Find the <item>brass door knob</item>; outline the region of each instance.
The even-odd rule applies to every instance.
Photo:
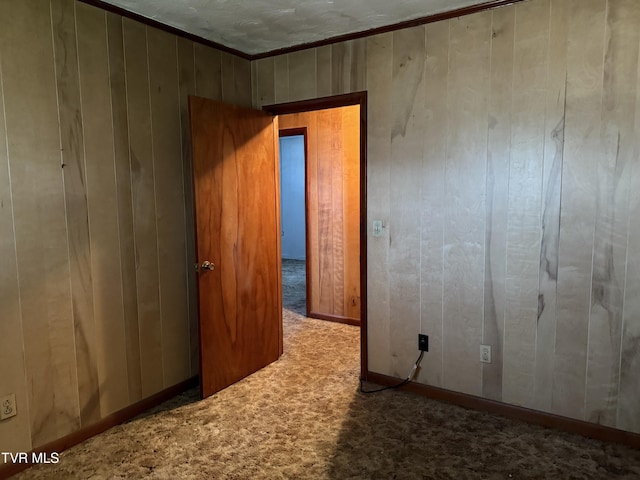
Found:
[[[206,271],[213,271],[215,268],[215,264],[212,264],[214,263],[208,261],[204,261],[201,266],[201,270]]]

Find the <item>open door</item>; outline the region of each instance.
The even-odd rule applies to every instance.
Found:
[[[277,119],[270,114],[198,97],[190,97],[189,102],[194,175],[197,265],[198,271],[201,394],[204,398],[236,382],[276,360],[282,352],[282,312],[278,188]]]

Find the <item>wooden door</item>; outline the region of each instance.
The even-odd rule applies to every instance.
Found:
[[[232,384],[276,360],[282,352],[282,332],[281,281],[277,168],[277,120],[270,114],[197,97],[189,98],[193,158],[198,275],[201,391],[204,398]],[[216,266],[209,270],[201,268],[205,261]]]

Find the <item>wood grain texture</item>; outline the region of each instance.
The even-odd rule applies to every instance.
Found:
[[[274,97],[276,103],[281,103],[289,101],[289,73],[288,55],[281,55],[273,58],[274,66]]]
[[[234,80],[234,86],[236,93],[236,104],[242,106],[249,108],[252,106],[251,85],[252,78],[251,67],[251,62],[237,56],[233,56]]]
[[[331,96],[332,80],[332,54],[331,45],[315,48],[316,54],[316,85],[317,97]]]
[[[501,400],[503,392],[503,348],[505,325],[505,300],[507,257],[507,227],[509,196],[509,164],[511,153],[511,126],[514,86],[514,54],[516,11],[513,6],[492,11],[491,72],[491,83],[488,108],[488,133],[486,183],[485,273],[484,286],[484,314],[482,343],[492,347],[492,363],[482,365],[482,396],[494,400]]]
[[[557,287],[559,252],[562,169],[564,149],[564,142],[566,91],[568,20],[571,6],[564,0],[553,0],[550,5],[551,11],[549,29],[549,47],[546,111],[545,145],[542,190],[542,213],[539,285],[538,290],[538,317],[537,326],[535,388],[533,407],[545,411],[551,411],[553,384],[553,374],[555,358],[556,316]]]
[[[275,66],[273,58],[266,58],[251,63],[256,66],[257,84],[257,102],[254,108],[262,108],[263,105],[267,105],[275,103]]]
[[[383,237],[369,239],[367,252],[361,252],[367,256],[369,290],[377,293],[368,297],[368,332],[369,369],[377,372],[390,373],[390,304],[388,264],[389,246],[388,229],[390,218],[390,164],[389,160],[391,153],[391,102],[393,51],[393,35],[390,33],[367,38],[367,54],[368,116],[367,161],[368,166],[367,189],[374,194],[368,196],[367,205],[368,220],[367,231],[371,237],[372,220],[381,220],[386,227],[383,231]]]
[[[632,187],[630,193],[629,224],[625,290],[621,350],[620,373],[616,427],[625,430],[640,434],[640,417],[638,403],[638,399],[640,395],[640,386],[637,373],[640,366],[640,297],[637,292],[640,291],[640,222],[632,220],[640,217],[640,165],[635,161],[630,173],[630,180]],[[636,148],[640,148],[640,122],[635,121],[635,132]],[[640,95],[636,93],[636,112],[640,111]],[[640,69],[639,67],[637,85],[640,86]]]
[[[640,364],[640,297],[637,293],[640,289],[640,222],[634,221],[640,214],[640,167],[636,159],[630,170],[630,181],[629,228],[627,240],[627,258],[625,284],[624,305],[619,380],[619,388],[616,427],[640,434],[640,418],[638,400],[640,393],[640,385],[637,374]],[[640,111],[640,64],[637,72],[635,108],[636,116],[634,125],[636,152],[640,151],[640,123],[637,116]]]
[[[122,280],[123,311],[125,330],[129,401],[134,402],[142,399],[142,389],[137,296],[137,277],[135,253],[131,174],[129,155],[129,128],[122,20],[119,15],[107,13],[107,39],[108,43],[114,154],[115,160],[120,258]]]
[[[21,408],[20,415],[0,423],[0,451],[31,451],[31,431],[28,404],[28,391],[26,377],[19,285],[16,252],[13,209],[8,155],[7,154],[7,131],[5,127],[5,115],[2,73],[2,60],[3,48],[0,43],[0,305],[2,305],[2,323],[5,330],[0,339],[0,348],[4,361],[0,363],[0,392],[15,392],[17,405]]]
[[[198,261],[210,260],[216,263],[216,269],[210,272],[202,271],[199,276],[201,353],[202,357],[201,383],[203,396],[207,396],[243,378],[277,359],[280,351],[281,310],[278,285],[279,280],[278,235],[275,151],[273,117],[269,114],[228,105],[191,96],[190,108],[194,168]],[[264,212],[258,217],[254,216],[256,211]]]
[[[149,80],[146,28],[125,18],[123,21],[130,143],[129,148],[129,159],[131,167],[131,180],[137,283],[138,313],[142,385],[142,396],[152,395],[163,388],[163,371],[162,332],[159,290],[159,267],[155,196],[152,128],[151,124]]]
[[[317,179],[314,186],[310,184],[308,188],[317,188],[317,205],[315,209],[310,204],[308,212],[316,211],[318,228],[318,284],[311,287],[312,307],[317,304],[317,313],[334,313],[334,257],[332,253],[332,245],[335,225],[332,218],[334,204],[333,197],[332,165],[333,161],[332,144],[332,116],[330,111],[323,111],[318,115],[317,124],[318,131],[317,138]],[[317,294],[317,302],[313,299]],[[312,216],[309,221],[315,221]]]
[[[97,365],[97,350],[93,290],[92,256],[89,226],[88,195],[78,56],[76,41],[75,1],[71,0],[61,0],[51,2],[56,79],[59,107],[60,139],[62,155],[67,223],[67,232],[69,247],[71,286],[78,378],[81,426],[97,421],[100,417],[99,383]]]
[[[82,117],[83,124],[89,230],[91,241],[91,270],[93,281],[93,310],[95,321],[95,349],[94,356],[99,384],[91,392],[95,397],[99,406],[99,419],[129,405],[129,391],[127,377],[126,334],[123,310],[122,276],[120,261],[117,190],[114,158],[113,127],[111,111],[107,35],[105,14],[102,10],[80,3],[76,7],[78,54],[78,62],[80,74],[80,90],[82,94],[82,112],[92,112]]]
[[[220,54],[221,75],[222,83],[222,100],[227,103],[236,104],[238,103],[239,97],[235,82],[234,65],[234,57],[228,53],[222,52]]]
[[[353,324],[359,324],[361,304],[360,295],[360,245],[359,222],[360,163],[359,106],[337,108],[283,115],[278,118],[280,129],[307,128],[306,186],[307,194],[307,260],[309,285],[308,312],[312,318],[346,318]]]
[[[443,381],[442,344],[443,322],[443,287],[442,278],[443,268],[444,192],[447,130],[447,84],[449,45],[449,22],[426,25],[426,56],[424,74],[425,116],[424,151],[421,169],[421,239],[420,280],[421,287],[420,324],[420,332],[429,335],[430,345],[426,360],[419,373],[418,381],[441,387]]]
[[[315,50],[311,49],[290,54],[288,59],[289,65],[288,73],[289,97],[289,101],[297,101],[316,97],[316,59]]]
[[[358,39],[331,45],[331,94],[335,95],[340,94],[364,90],[366,87],[366,41],[363,39]]]
[[[360,180],[360,106],[350,106],[341,108],[342,124],[342,179],[341,183],[343,194],[342,204],[343,208],[343,271],[343,311],[346,318],[361,319],[360,272]]]
[[[637,207],[637,178],[630,167],[631,130],[637,138],[638,93],[636,5],[628,0],[533,0],[479,14],[429,25],[429,30],[451,25],[451,35],[427,36],[426,68],[403,83],[408,91],[420,75],[425,75],[426,102],[415,110],[416,115],[426,115],[424,160],[420,168],[407,167],[406,175],[422,175],[420,197],[422,265],[420,282],[422,325],[389,312],[389,292],[404,287],[387,249],[372,238],[369,247],[370,318],[368,344],[372,371],[394,373],[389,345],[392,335],[406,335],[408,350],[413,350],[416,330],[424,329],[430,301],[439,301],[432,287],[442,282],[444,293],[444,328],[441,343],[432,332],[431,347],[443,350],[442,386],[547,411],[638,430],[638,381],[632,376],[638,364],[638,332],[633,292],[636,285],[634,212]],[[412,203],[395,194],[406,188],[394,165],[389,143],[393,126],[391,76],[398,59],[384,49],[393,48],[393,34],[366,38],[365,70],[370,112],[368,191],[369,219],[396,220],[398,211],[412,211]],[[317,95],[327,95],[340,86],[336,78],[350,47],[346,45],[315,47]],[[438,232],[438,213],[444,220],[443,263],[439,277],[437,262],[426,260]],[[439,199],[437,165],[431,163],[439,148],[445,124],[447,163]],[[493,346],[493,364],[481,366],[477,354],[480,342]],[[509,359],[501,357],[502,322],[509,321]],[[614,338],[621,339],[620,367],[611,368],[616,351]],[[425,370],[436,366],[431,361],[417,379],[428,383],[437,381]],[[441,78],[435,73],[438,54],[446,63]],[[402,151],[412,141],[401,136],[394,145]],[[502,365],[506,368],[508,383],[503,397]],[[614,402],[615,375],[619,375],[619,394]],[[288,69],[297,69],[293,55],[288,55]],[[399,56],[416,47],[412,45],[397,49]],[[625,239],[625,218],[630,229]],[[409,257],[411,249],[398,250]]]
[[[425,47],[425,27],[418,27],[393,33],[393,60],[391,102],[391,146],[390,195],[393,200],[390,206],[389,233],[389,256],[390,312],[391,318],[404,319],[390,331],[391,370],[395,376],[404,376],[415,360],[416,333],[420,325],[420,261],[421,227],[420,223],[421,177],[416,172],[420,172],[423,157],[425,117],[423,106],[425,96],[424,79]]]
[[[318,260],[319,238],[319,233],[316,209],[311,207],[318,204],[318,189],[313,179],[317,179],[318,165],[318,126],[317,115],[313,112],[303,112],[278,116],[279,130],[306,128],[306,139],[305,179],[306,217],[305,221],[306,231],[306,257],[307,281],[306,290],[307,294],[306,305],[306,311],[307,315],[314,311],[318,311],[318,296],[313,286],[318,286],[320,277]]]
[[[547,62],[549,43],[549,2],[539,1],[516,5],[513,83],[519,87],[513,91],[511,121],[511,155],[509,165],[505,305],[502,400],[521,406],[531,406],[535,388],[535,361],[538,303],[541,210],[542,200],[542,180],[544,147]]]
[[[478,350],[482,337],[485,231],[485,203],[487,143],[486,117],[490,75],[489,62],[491,31],[491,14],[486,12],[450,21],[449,112],[445,190],[444,280],[444,387],[465,393],[479,395],[482,389],[481,368],[478,358]]]
[[[156,30],[148,30],[148,47],[151,112],[155,189],[155,199],[157,222],[159,268],[160,308],[162,316],[162,350],[164,369],[164,386],[173,385],[188,378],[191,374],[189,337],[185,232],[186,228],[184,202],[184,190],[180,116],[180,104],[178,70],[177,45],[175,36]]]
[[[49,8],[42,9],[39,1],[0,2],[0,19],[13,19],[0,27],[0,53],[11,181],[24,343],[24,351],[32,445],[36,447],[76,430],[80,425],[80,417],[70,282],[69,252],[65,222],[64,192],[62,179],[51,20]]]
[[[640,24],[640,3],[621,0],[609,3],[607,8],[602,106],[602,133],[604,146],[597,167],[596,214],[592,275],[585,413],[587,421],[615,427],[618,397],[624,291],[629,221],[629,204],[630,180],[633,163],[638,161],[636,146],[636,133],[633,126],[636,118],[637,77],[640,36],[638,29],[631,26]]]
[[[197,95],[216,100],[222,100],[223,96],[222,87],[222,62],[221,58],[222,52],[218,51],[194,42],[195,70],[195,86]]]
[[[186,256],[187,298],[188,304],[191,375],[197,375],[199,367],[198,314],[196,272],[192,266],[196,264],[194,203],[193,194],[193,175],[191,155],[191,140],[189,126],[188,96],[195,94],[195,72],[194,45],[191,41],[179,38],[177,42],[179,94],[180,123],[181,135],[183,186],[184,190],[186,238]]]
[[[342,112],[338,109],[332,109],[329,113],[330,132],[332,136],[327,156],[320,157],[321,162],[330,162],[328,170],[330,176],[331,190],[331,204],[328,210],[329,214],[328,218],[332,225],[332,235],[329,241],[327,255],[332,257],[332,264],[330,285],[333,291],[331,295],[333,301],[332,308],[333,312],[344,312],[345,287],[344,282],[345,266],[346,262],[344,244],[345,235],[344,202],[344,170],[343,157],[344,153]],[[324,184],[319,182],[319,188],[324,188]],[[326,254],[322,250],[319,255]]]
[[[552,407],[551,412],[584,420],[588,332],[591,289],[591,280],[596,203],[595,197],[598,157],[603,153],[600,135],[592,133],[600,131],[602,92],[602,78],[604,51],[605,1],[591,0],[586,2],[573,3],[573,8],[569,23],[567,66],[565,136],[562,178],[562,203],[560,231],[557,297],[557,322]]]

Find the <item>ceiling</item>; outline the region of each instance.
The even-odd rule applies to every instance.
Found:
[[[101,0],[107,3],[166,25],[252,56],[309,43],[321,41],[343,35],[370,30],[475,5],[491,3],[486,0]]]

